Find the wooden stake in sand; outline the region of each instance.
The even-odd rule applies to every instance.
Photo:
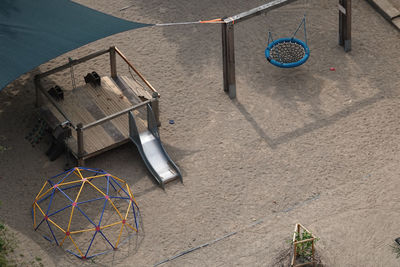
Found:
[[[297,223],[294,230],[292,242],[293,244],[293,254],[291,264],[292,267],[298,267],[313,264],[314,267],[316,266],[315,253],[315,249],[314,242],[316,241],[316,237],[308,230],[302,225],[298,223]],[[302,263],[296,264],[296,258],[298,258],[300,251],[298,250],[303,249],[305,247],[301,248],[302,244],[308,243],[311,242],[311,261]],[[311,236],[311,238],[303,239],[301,238],[304,236]],[[304,246],[307,248],[308,250],[308,246]],[[302,251],[305,252],[309,252],[307,251]]]

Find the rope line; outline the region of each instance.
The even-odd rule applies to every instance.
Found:
[[[224,23],[224,22],[221,18],[217,18],[217,19],[208,20],[204,20],[188,22],[182,22],[168,23],[164,23],[154,24],[154,26],[164,26],[181,25],[199,24],[217,24]]]
[[[268,219],[271,217],[267,216],[266,216],[249,224],[241,229],[238,230],[227,234],[221,237],[200,245],[181,252],[171,257],[154,264],[154,267],[158,266],[176,259],[187,254],[200,249],[206,247],[235,235],[248,229],[256,226],[263,223]],[[317,200],[320,198],[320,194],[317,194],[310,197],[299,203],[297,203],[290,207],[280,211],[277,212],[280,213],[288,213],[295,209],[303,206],[309,203],[310,202]]]
[[[76,89],[76,85],[74,71],[72,63],[70,66],[70,72],[71,80],[73,88],[74,89]],[[70,63],[73,61],[72,58],[69,57],[68,59]]]

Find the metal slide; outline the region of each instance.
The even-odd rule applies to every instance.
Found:
[[[148,126],[146,131],[139,133],[137,125],[135,120],[135,116],[132,111],[129,114],[129,132],[130,138],[137,147],[142,158],[148,169],[164,190],[165,184],[171,181],[179,178],[183,182],[181,173],[179,169],[169,156],[162,145],[159,134],[154,114],[150,105],[151,104],[147,104],[147,118]]]

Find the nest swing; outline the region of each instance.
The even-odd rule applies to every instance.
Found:
[[[273,40],[271,32],[269,32],[268,37],[268,45],[265,51],[265,56],[268,61],[275,66],[283,68],[291,68],[300,66],[308,60],[310,54],[310,50],[307,44],[306,26],[305,15],[297,29],[291,37],[282,38]],[[295,38],[298,31],[303,24],[304,28],[305,41]]]

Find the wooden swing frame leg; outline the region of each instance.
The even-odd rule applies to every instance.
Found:
[[[339,7],[338,5],[339,11],[339,45],[343,47],[345,52],[347,52],[351,51],[351,0],[339,0]]]
[[[223,77],[224,91],[230,95],[228,96],[232,99],[236,98],[236,91],[235,68],[235,61],[234,38],[234,30],[233,23],[222,23],[222,50],[223,56],[222,54],[223,64]]]

